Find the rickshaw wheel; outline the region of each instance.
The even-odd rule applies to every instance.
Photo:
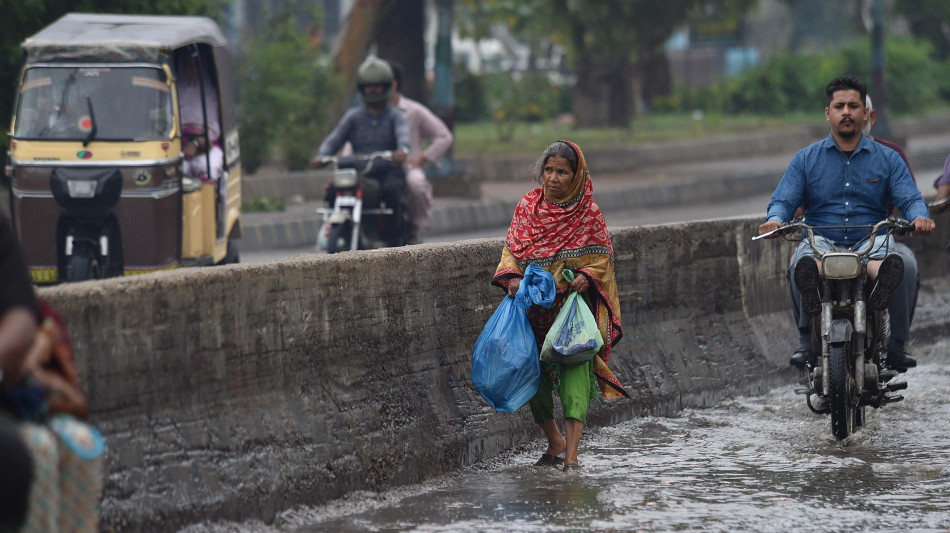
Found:
[[[227,245],[227,249],[226,254],[224,258],[220,264],[238,264],[240,260],[239,248],[236,242],[230,239],[229,238]]]

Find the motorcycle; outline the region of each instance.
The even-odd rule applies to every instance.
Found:
[[[850,248],[834,250],[820,254],[821,267],[820,285],[821,313],[812,319],[812,332],[820,332],[819,337],[812,335],[812,351],[821,355],[817,365],[807,365],[796,393],[805,395],[808,408],[816,414],[830,414],[832,434],[838,440],[844,439],[866,423],[866,406],[876,408],[903,400],[903,396],[890,394],[907,388],[907,382],[893,382],[898,372],[885,366],[889,326],[887,311],[871,311],[866,304],[867,276],[862,258],[872,251],[879,232],[886,230],[886,235],[905,234],[914,230],[914,226],[905,220],[892,217],[871,226],[850,226],[846,228],[867,228],[870,235]],[[809,226],[799,218],[752,239],[757,240],[777,235],[788,241],[799,241],[806,237],[813,250],[817,250],[813,231],[845,227]]]
[[[406,211],[399,206],[387,206],[383,197],[381,181],[373,176],[384,176],[393,171],[403,172],[401,166],[393,162],[393,151],[380,151],[366,155],[330,156],[320,158],[321,166],[330,166],[333,172],[324,206],[315,211],[323,216],[323,222],[318,239],[317,247],[331,254],[349,250],[372,249],[405,245],[409,238],[409,223]],[[387,224],[396,224],[395,230],[390,229],[387,241]]]

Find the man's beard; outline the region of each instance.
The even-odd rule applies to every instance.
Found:
[[[861,131],[856,128],[855,128],[851,130],[839,130],[838,135],[843,138],[848,139],[853,137]]]

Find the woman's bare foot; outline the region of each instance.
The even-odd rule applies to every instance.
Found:
[[[558,456],[565,453],[567,448],[567,443],[565,439],[561,438],[559,443],[549,443],[549,447],[547,449],[544,453],[554,456]]]

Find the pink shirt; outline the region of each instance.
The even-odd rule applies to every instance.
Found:
[[[445,123],[421,103],[400,95],[396,106],[404,112],[408,124],[410,136],[410,151],[408,155],[410,159],[421,154],[430,162],[437,163],[453,144],[454,138]],[[429,146],[423,151],[422,146],[423,140],[430,140]]]

